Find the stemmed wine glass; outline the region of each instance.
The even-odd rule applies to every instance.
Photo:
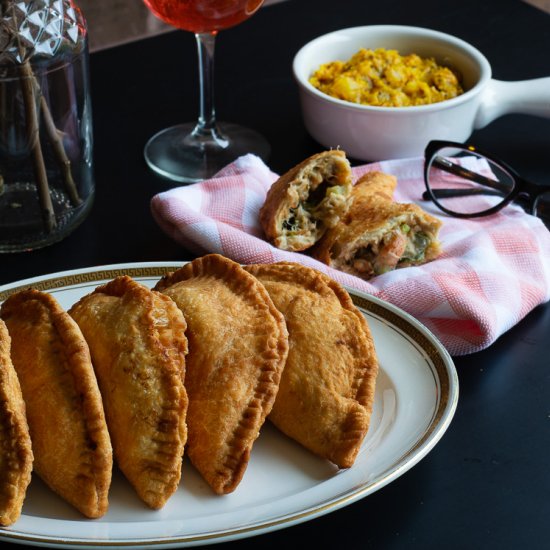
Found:
[[[259,133],[236,124],[216,121],[214,102],[214,53],[215,41],[218,31],[234,26],[249,18],[260,8],[265,0],[143,0],[154,15],[171,25],[194,33],[197,41],[199,65],[200,99],[199,117],[197,123],[185,123],[162,130],[147,142],[144,152],[146,161],[150,168],[161,175],[172,180],[185,183],[197,182],[208,178],[242,154],[253,153],[266,160],[271,147]]]

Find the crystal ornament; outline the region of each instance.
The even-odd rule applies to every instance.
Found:
[[[11,61],[15,63],[21,63],[35,56],[53,57],[65,48],[73,52],[83,46],[86,35],[86,26],[81,11],[72,1],[62,0],[29,0],[25,1],[0,1],[1,18],[0,23],[0,64],[5,64]]]

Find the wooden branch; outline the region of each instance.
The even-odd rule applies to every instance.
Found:
[[[37,81],[36,86],[40,95],[40,99],[41,109],[44,120],[46,132],[52,146],[55,155],[59,163],[65,185],[70,198],[73,205],[77,206],[83,202],[78,193],[76,185],[72,176],[71,166],[71,162],[67,155],[63,144],[62,137],[63,133],[58,130],[56,126],[47,103],[44,97],[41,93]]]
[[[55,229],[57,224],[50,194],[46,169],[39,137],[39,121],[35,95],[36,91],[34,83],[34,74],[28,60],[18,66],[23,94],[26,115],[28,140],[31,147],[31,153],[35,175],[37,182],[38,195],[42,211],[42,216],[46,230],[49,234]]]

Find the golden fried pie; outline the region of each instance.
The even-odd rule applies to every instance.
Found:
[[[276,427],[314,453],[343,468],[352,466],[369,427],[378,368],[378,363],[370,330],[364,317],[354,305],[346,290],[330,278],[310,268],[297,264],[283,262],[269,265],[250,265],[245,268],[263,283],[277,307],[284,315],[289,333],[289,352],[276,400],[269,418]]]
[[[254,442],[273,404],[288,351],[288,336],[283,316],[275,307],[264,287],[238,264],[219,255],[212,254],[197,259],[161,279],[155,288],[171,297],[182,310],[188,324],[189,351],[185,386],[189,394],[187,456],[215,492],[221,494],[232,492],[237,487],[246,469]]]
[[[8,526],[14,523],[19,519],[28,486],[30,482],[33,462],[33,456],[24,403],[19,381],[11,359],[11,340],[5,323],[0,319],[0,525]]]
[[[418,205],[393,202],[393,192],[397,183],[395,177],[381,172],[368,172],[356,183],[351,194],[351,206],[340,224],[328,230],[312,252],[313,256],[324,263],[337,269],[367,279],[403,267],[423,264],[437,257],[441,252],[441,247],[438,237],[441,221],[423,211]]]
[[[187,351],[186,324],[181,312],[169,298],[142,285],[127,276],[121,276],[98,288],[75,304],[69,312],[80,327],[88,343],[104,404],[107,423],[111,435],[115,459],[120,469],[131,483],[142,500],[153,509],[160,509],[177,488],[180,480],[182,460],[187,433],[185,419],[188,401],[183,383],[185,374],[185,356]]]
[[[92,366],[88,347],[77,325],[50,294],[31,289],[10,296],[2,305],[1,316],[6,324],[12,340],[12,360],[21,385],[31,437],[35,470],[51,489],[89,518],[100,518],[107,510],[112,471],[112,450],[101,398]]]
[[[260,222],[267,238],[277,248],[292,251],[302,251],[312,246],[324,234],[327,229],[335,226],[348,209],[348,199],[352,186],[351,168],[344,152],[340,150],[329,150],[310,157],[290,170],[273,183],[267,194],[265,202],[260,211]]]

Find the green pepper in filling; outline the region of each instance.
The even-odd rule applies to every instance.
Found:
[[[328,182],[324,181],[314,190],[310,194],[304,206],[305,209],[309,212],[314,212],[321,204],[325,198],[330,198],[331,195],[344,195],[344,187],[339,185],[329,186]]]
[[[417,232],[412,235],[409,235],[409,240],[407,244],[406,250],[398,262],[415,261],[423,261],[425,253],[430,241],[429,237],[424,232]]]
[[[344,187],[339,185],[329,187],[326,192],[327,197],[331,195],[331,194],[342,195],[344,194]]]

